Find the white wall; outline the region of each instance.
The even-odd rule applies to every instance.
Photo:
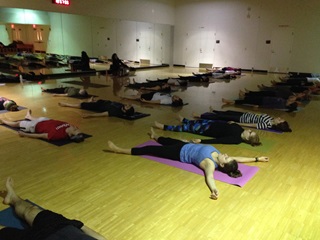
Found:
[[[201,0],[196,1],[190,0],[179,0],[176,5],[175,18],[174,47],[174,63],[196,67],[201,63],[208,63],[208,57],[211,53],[212,65],[217,66],[230,66],[243,68],[285,72],[289,71],[310,72],[320,72],[320,60],[318,56],[320,52],[320,29],[318,25],[320,21],[320,10],[318,1],[308,1],[308,3],[296,0],[271,0],[267,1],[261,0],[226,0],[222,1],[214,0],[209,1]],[[271,40],[271,44],[266,44],[266,40]],[[189,56],[195,56],[191,61]],[[220,40],[219,45],[214,41]],[[208,37],[211,41],[205,41]]]
[[[74,50],[75,45],[64,46],[72,39],[66,39],[69,29],[59,23],[63,33],[59,33],[56,28],[51,28],[49,48],[67,54],[69,50],[74,53],[78,52],[85,48],[94,55],[105,55],[109,56],[111,52],[118,51],[122,53],[120,57],[132,60],[137,60],[141,57],[150,56],[154,62],[168,62],[197,67],[199,63],[211,63],[215,66],[231,66],[252,69],[276,71],[320,72],[319,46],[320,38],[320,1],[316,0],[303,1],[299,0],[179,0],[93,0],[87,1],[81,0],[73,1],[70,7],[55,6],[49,1],[30,0],[26,1],[12,0],[0,0],[0,6],[7,6],[78,14],[85,16],[90,16],[91,28],[89,32],[89,23],[84,23],[84,27],[78,31],[69,30],[78,36],[69,36],[79,39],[72,41],[80,46]],[[142,33],[143,25],[149,25],[153,30],[153,44],[140,45],[144,42],[134,42],[138,37],[149,38],[150,33]],[[174,46],[171,45],[172,36],[167,36],[174,24]],[[148,45],[152,46],[151,52],[147,52]],[[0,23],[4,16],[0,11]],[[159,45],[166,46],[160,52]],[[53,24],[51,12],[49,23]],[[73,27],[77,24],[73,22],[68,27]],[[267,40],[271,40],[271,44],[266,44]],[[98,23],[99,28],[92,27]],[[92,39],[86,36],[91,33]],[[111,36],[109,40],[105,40],[107,36]],[[86,42],[78,41],[83,38]],[[159,33],[159,28],[164,30]],[[7,14],[7,17],[15,18]],[[145,52],[139,50],[144,48]],[[164,34],[164,40],[163,36],[157,34]],[[220,43],[216,43],[218,39]]]

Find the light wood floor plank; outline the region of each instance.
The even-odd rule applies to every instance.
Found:
[[[49,80],[43,85],[33,84],[8,84],[0,87],[0,95],[14,99],[21,105],[32,109],[34,114],[67,121],[76,124],[85,132],[94,136],[81,143],[58,147],[39,140],[18,137],[16,132],[0,126],[1,165],[0,176],[4,181],[7,176],[12,176],[16,183],[16,189],[23,198],[27,198],[43,207],[59,212],[68,217],[80,219],[92,228],[111,239],[124,240],[151,239],[164,240],[191,239],[318,239],[320,235],[320,194],[319,190],[320,174],[319,148],[320,144],[319,131],[319,98],[315,97],[301,112],[289,114],[285,112],[270,110],[264,112],[286,118],[293,129],[292,133],[278,134],[259,130],[262,141],[268,141],[272,146],[264,152],[256,148],[247,148],[236,146],[218,145],[218,149],[232,156],[252,156],[265,155],[270,157],[270,163],[249,163],[261,169],[243,188],[217,182],[220,193],[219,200],[213,201],[208,198],[210,194],[201,176],[135,156],[129,156],[102,151],[107,148],[107,141],[112,140],[117,144],[124,147],[133,147],[148,140],[147,133],[155,120],[165,123],[178,124],[177,113],[190,118],[192,112],[206,112],[210,106],[221,110],[221,97],[236,99],[240,89],[257,90],[257,83],[269,84],[271,79],[277,79],[276,75],[255,74],[247,73],[242,77],[229,83],[221,82],[213,83],[207,86],[193,86],[177,93],[189,104],[180,109],[162,106],[155,106],[124,100],[133,103],[137,111],[151,113],[151,116],[134,121],[130,121],[114,118],[103,118],[81,119],[82,110],[59,107],[57,102],[64,101],[75,103],[81,100],[70,98],[57,98],[41,93],[40,87],[54,88],[61,84],[67,79]],[[128,79],[113,80],[104,76],[93,76],[91,82],[111,85],[105,88],[88,88],[89,92],[105,99],[121,101],[118,95],[124,94],[123,85],[127,83]],[[134,79],[138,81],[182,75],[187,75],[199,70],[175,67],[137,71]],[[0,117],[13,120],[23,119],[27,110],[18,112],[1,114]],[[180,138],[193,138],[193,134],[168,132],[156,130],[158,134]],[[229,107],[224,110],[237,108]]]

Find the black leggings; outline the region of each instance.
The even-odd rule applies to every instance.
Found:
[[[43,90],[43,92],[51,93],[60,94],[67,93],[65,92],[66,88],[67,87],[61,87],[57,88],[47,89]]]
[[[134,155],[149,155],[164,158],[173,160],[180,161],[180,152],[182,148],[186,143],[182,141],[176,139],[161,137],[159,137],[157,141],[157,142],[161,144],[163,146],[147,146],[136,148],[132,148],[131,150],[131,154]]]
[[[230,121],[239,122],[241,117],[244,113],[245,112],[231,111],[233,110],[224,111],[220,111],[214,110],[211,112],[209,112],[202,114],[200,118],[203,119],[215,120]]]

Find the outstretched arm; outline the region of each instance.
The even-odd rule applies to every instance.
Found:
[[[200,169],[201,167],[204,171],[205,175],[205,181],[207,185],[211,192],[210,198],[217,201],[219,193],[216,187],[215,182],[213,175],[215,168],[214,164],[210,159],[206,158],[200,164]]]
[[[22,131],[18,131],[19,136],[23,137],[36,138],[40,139],[44,139],[48,140],[48,134],[46,133],[42,133],[38,134],[36,133],[27,133]]]
[[[269,157],[262,156],[258,157],[233,157],[229,156],[238,162],[242,163],[245,162],[267,162],[269,161]]]
[[[68,94],[66,93],[62,94],[52,94],[52,96],[57,97],[64,96],[68,96]]]
[[[108,111],[100,113],[95,113],[83,114],[82,116],[83,118],[98,117],[108,117],[109,115]]]
[[[139,89],[144,90],[160,91],[161,89],[161,87],[159,86],[155,86],[153,87],[142,87]]]
[[[251,123],[236,123],[239,125],[244,127],[248,127],[257,128],[257,124]]]
[[[154,101],[150,100],[146,100],[142,98],[140,98],[140,101],[145,103],[156,104],[160,104],[160,100],[152,100]]]
[[[104,238],[103,236],[92,229],[84,225],[81,229],[85,234],[94,238],[98,240],[106,240],[105,236]]]

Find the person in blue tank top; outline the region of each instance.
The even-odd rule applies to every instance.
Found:
[[[127,149],[116,146],[112,141],[108,141],[109,148],[112,152],[133,155],[149,155],[169,159],[186,163],[193,164],[204,171],[205,181],[211,193],[210,198],[214,200],[218,199],[219,193],[214,180],[213,174],[216,169],[227,174],[231,177],[236,178],[242,176],[241,172],[238,169],[238,162],[252,162],[257,161],[265,162],[269,161],[269,157],[231,157],[226,154],[223,154],[213,146],[204,144],[198,144],[181,141],[176,139],[157,136],[152,127],[151,130],[150,137],[162,145],[163,146],[152,146],[136,147]]]

